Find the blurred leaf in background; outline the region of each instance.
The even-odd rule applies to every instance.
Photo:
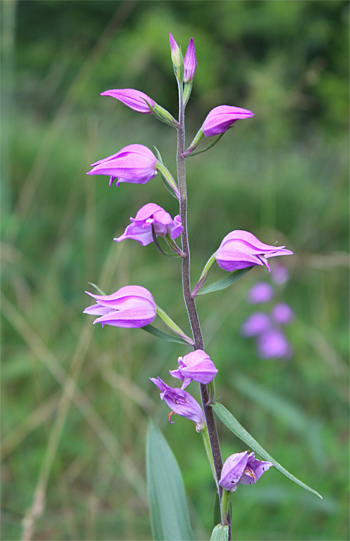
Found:
[[[158,147],[168,168],[175,172],[175,132],[151,117],[141,116],[99,92],[112,88],[138,88],[176,115],[177,98],[169,52],[169,30],[184,50],[191,36],[195,39],[198,66],[188,110],[188,142],[211,108],[223,103],[249,108],[256,114],[249,122],[238,124],[209,152],[188,161],[190,239],[192,251],[192,286],[196,283],[205,262],[231,229],[249,229],[266,243],[286,244],[296,254],[287,261],[291,279],[282,296],[298,315],[288,335],[296,353],[290,363],[258,360],[253,344],[242,339],[238,330],[250,312],[243,300],[248,289],[265,274],[256,268],[228,289],[197,298],[207,348],[218,369],[218,398],[274,457],[324,496],[323,503],[273,472],[256,487],[242,487],[233,502],[235,539],[348,540],[348,459],[348,286],[348,4],[344,1],[172,1],[8,1],[2,3],[3,168],[1,193],[7,197],[2,214],[3,449],[2,453],[3,539],[19,539],[24,515],[26,536],[39,539],[152,539],[145,490],[144,446],[148,415],[152,413],[173,450],[183,473],[196,539],[208,539],[212,528],[213,485],[201,440],[184,418],[168,426],[166,408],[149,382],[149,376],[165,377],[179,355],[186,353],[181,345],[163,342],[146,333],[113,328],[96,329],[85,316],[87,282],[94,282],[108,294],[127,284],[139,284],[151,290],[155,300],[185,331],[190,332],[182,304],[179,262],[162,258],[152,245],[144,249],[130,240],[119,246],[111,240],[121,233],[138,208],[152,200],[176,215],[176,202],[163,188],[159,177],[137,190],[131,185],[108,188],[106,177],[86,177],[90,164],[133,142]],[[220,427],[224,458],[245,448],[224,426]],[[212,271],[212,282],[225,277],[218,267]]]

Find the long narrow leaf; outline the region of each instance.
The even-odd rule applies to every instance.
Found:
[[[167,442],[162,434],[152,421],[150,421],[147,440],[146,461],[147,475],[151,516],[151,522],[153,537],[154,541],[191,541],[194,539],[189,520],[185,490],[180,470],[176,460]]]
[[[149,324],[143,327],[141,327],[141,329],[159,338],[165,340],[169,342],[173,342],[188,345],[188,343],[180,337],[172,336]]]
[[[290,473],[266,452],[256,440],[250,435],[230,412],[220,403],[215,403],[212,407],[219,418],[227,427],[232,432],[265,460],[272,462],[275,468],[286,477],[301,487],[323,499],[319,493],[298,479]]]
[[[227,526],[223,526],[222,524],[218,524],[214,529],[211,536],[210,541],[228,541],[229,535],[229,527]]]
[[[238,270],[231,273],[224,278],[220,280],[202,288],[198,291],[197,295],[201,295],[221,290],[225,289],[234,283],[240,278],[245,275],[245,274],[254,267],[249,267],[247,268]]]

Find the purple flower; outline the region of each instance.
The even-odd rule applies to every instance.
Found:
[[[191,38],[184,59],[184,82],[189,83],[193,80],[195,73],[197,65],[197,61],[196,59],[194,41],[192,37]]]
[[[258,335],[257,340],[258,354],[262,359],[273,358],[283,358],[287,360],[291,358],[293,354],[293,349],[287,340],[283,332],[279,329],[275,328],[272,328]]]
[[[181,233],[183,229],[179,215],[175,216],[174,221],[166,211],[156,204],[152,203],[148,203],[138,211],[135,218],[130,217],[131,223],[120,237],[113,239],[117,242],[120,242],[126,239],[132,239],[138,241],[141,245],[145,246],[153,242],[152,227],[153,225],[155,236],[164,236],[169,234],[172,239],[177,238]]]
[[[265,244],[258,240],[253,234],[246,231],[236,230],[224,237],[217,252],[216,251],[215,257],[220,267],[230,272],[240,269],[243,269],[255,265],[265,265],[270,272],[270,268],[267,259],[273,257],[293,254],[293,252],[284,248],[284,246],[278,247]]]
[[[259,282],[253,286],[250,290],[247,295],[247,300],[252,304],[267,303],[273,298],[274,292],[273,288],[269,284],[265,282]]]
[[[195,423],[197,432],[199,432],[204,428],[205,424],[204,415],[202,409],[196,400],[187,392],[181,389],[168,386],[161,378],[157,377],[158,378],[150,378],[151,380],[161,391],[160,398],[165,401],[172,410],[168,416],[170,423],[171,415],[174,413],[187,418],[191,420]]]
[[[209,137],[221,134],[228,130],[232,125],[235,122],[240,119],[250,118],[255,115],[251,111],[241,108],[232,106],[223,105],[216,107],[207,115],[202,126],[202,130],[205,136],[205,137]]]
[[[204,351],[199,349],[192,352],[183,357],[178,357],[179,369],[169,371],[172,376],[183,381],[182,389],[185,389],[193,380],[199,383],[206,384],[213,381],[218,371],[208,355]]]
[[[157,175],[157,160],[151,151],[145,146],[138,144],[132,144],[125,147],[115,154],[92,164],[93,169],[86,174],[93,175],[110,175],[110,180],[109,185],[111,186],[116,177],[118,187],[120,182],[125,182],[142,184],[146,183]]]
[[[181,53],[180,49],[178,45],[174,39],[171,33],[169,31],[169,37],[171,52],[171,58],[173,63],[175,67],[179,68],[181,61]]]
[[[86,293],[95,299],[98,303],[85,309],[84,313],[101,316],[92,323],[101,323],[102,327],[106,324],[119,327],[132,328],[139,328],[149,324],[156,318],[156,305],[151,294],[146,288],[139,286],[124,286],[116,292],[110,295],[96,295],[86,291]]]
[[[273,465],[272,462],[256,460],[253,452],[249,454],[246,450],[245,452],[232,454],[225,462],[222,469],[219,485],[223,487],[226,491],[234,492],[237,490],[238,484],[250,485],[255,483],[262,475],[266,471]]]
[[[249,317],[242,326],[241,331],[244,337],[251,337],[256,336],[266,331],[271,328],[271,321],[268,315],[262,312],[256,312]]]
[[[274,306],[274,307],[271,314],[273,319],[277,324],[282,325],[288,325],[295,317],[295,315],[292,309],[288,304],[284,303],[279,303]]]
[[[150,104],[152,108],[156,105],[154,101],[148,96],[142,92],[134,89],[113,89],[102,92],[100,95],[105,96],[109,96],[114,98],[120,101],[132,109],[138,112],[145,114],[151,114],[152,112],[147,104]]]
[[[276,264],[272,269],[272,278],[275,283],[279,284],[283,284],[287,282],[289,278],[289,273],[287,268],[280,264]]]

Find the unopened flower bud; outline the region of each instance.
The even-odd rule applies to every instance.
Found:
[[[181,52],[180,48],[173,37],[171,33],[169,31],[169,37],[171,52],[171,57],[173,64],[176,68],[179,68],[181,64]]]
[[[184,82],[189,83],[193,80],[195,73],[197,65],[197,61],[196,59],[194,41],[192,37],[191,37],[184,59]]]

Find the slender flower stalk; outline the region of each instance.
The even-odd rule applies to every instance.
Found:
[[[194,350],[203,349],[203,339],[199,320],[194,298],[192,298],[190,280],[190,255],[187,224],[187,191],[185,161],[184,153],[185,147],[185,112],[182,82],[177,79],[179,94],[179,127],[177,133],[177,168],[179,192],[180,214],[183,230],[181,235],[182,243],[182,251],[186,254],[182,261],[182,276],[183,294],[191,326],[194,340]],[[214,466],[216,474],[216,479],[220,479],[223,464],[218,436],[213,411],[210,404],[210,396],[208,388],[206,384],[200,384],[201,399],[204,412]],[[220,502],[222,495],[222,487],[218,486]]]

